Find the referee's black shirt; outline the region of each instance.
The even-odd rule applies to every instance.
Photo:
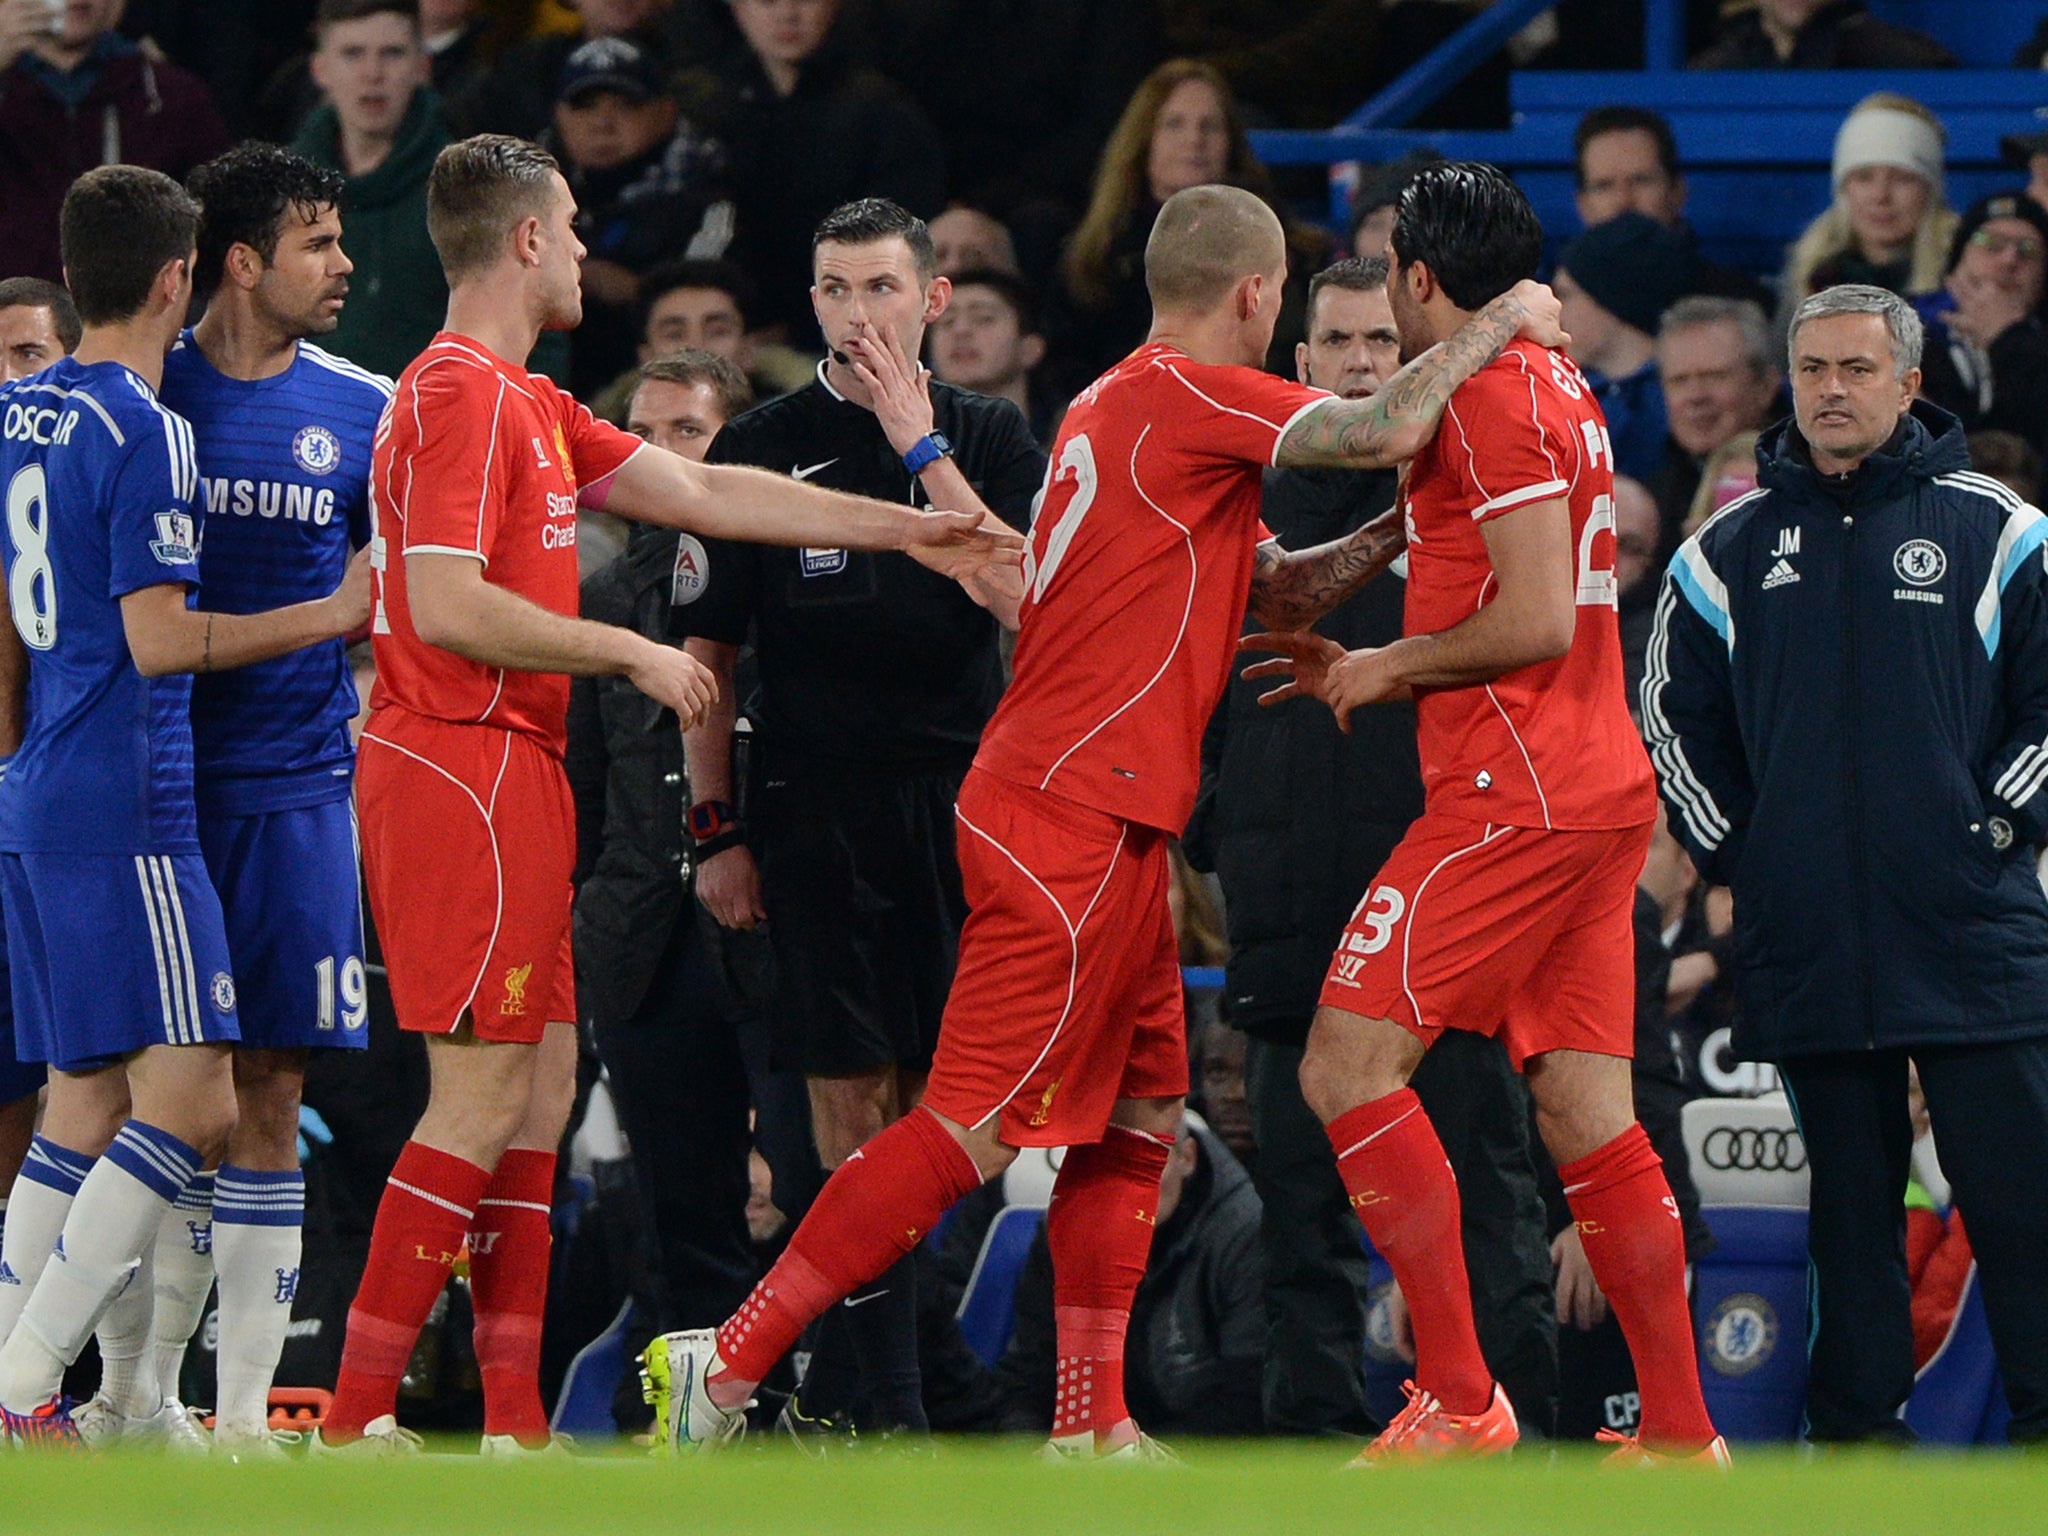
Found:
[[[1003,689],[998,622],[959,586],[901,553],[789,548],[696,539],[685,534],[680,548],[672,614],[674,634],[740,644],[753,626],[760,667],[761,740],[779,771],[800,770],[805,761],[909,771],[965,768]],[[763,467],[835,490],[924,507],[931,504],[922,484],[906,470],[873,413],[841,395],[826,382],[822,363],[813,383],[727,422],[713,440],[707,461]],[[949,438],[964,476],[996,516],[1023,532],[1047,462],[1015,405],[933,381],[934,429]]]

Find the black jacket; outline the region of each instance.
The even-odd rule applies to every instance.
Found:
[[[681,735],[673,712],[658,706],[622,677],[576,678],[571,685],[565,765],[575,802],[578,833],[577,884],[572,930],[577,979],[586,1012],[622,1020],[640,1005],[677,922],[690,916],[683,829],[687,791]],[[637,530],[625,553],[592,575],[582,585],[582,614],[587,619],[628,628],[657,641],[666,639],[676,538],[673,532]]]
[[[1759,444],[1760,489],[1726,508],[1681,547],[1665,577],[1641,700],[1644,726],[1673,828],[1709,881],[1731,885],[1735,899],[1736,1053],[1760,1061],[1827,1051],[1995,1041],[2048,1034],[2048,910],[2031,852],[2048,831],[2048,519],[1991,479],[1971,473],[1960,427],[1949,414],[1920,401],[1889,443],[1846,479],[1823,479],[1790,422],[1770,429]]]
[[[1356,712],[1347,737],[1326,707],[1308,700],[1262,709],[1257,696],[1271,686],[1234,677],[1204,736],[1201,786],[1183,845],[1195,867],[1216,872],[1223,886],[1231,943],[1223,1005],[1232,1024],[1264,1038],[1301,1044],[1332,952],[1355,905],[1423,805],[1412,705],[1382,705]],[[1285,470],[1266,474],[1262,517],[1285,548],[1300,549],[1348,534],[1392,503],[1393,476],[1342,470]],[[1317,625],[1315,630],[1350,648],[1384,645],[1401,634],[1405,583],[1390,571]]]
[[[1150,1431],[1161,1434],[1237,1436],[1258,1433],[1263,1427],[1260,1387],[1268,1327],[1263,1296],[1266,1260],[1258,1237],[1263,1207],[1247,1173],[1212,1134],[1197,1130],[1200,1163],[1184,1184],[1179,1206],[1157,1231],[1132,1307],[1125,1354],[1126,1396],[1134,1417]],[[1016,1333],[994,1373],[1006,1397],[1011,1425],[1040,1432],[1053,1418],[1057,1357],[1052,1261],[1046,1235],[1040,1230],[1018,1281]]]
[[[1871,18],[1861,0],[1837,0],[1823,7],[1800,28],[1790,58],[1780,60],[1758,13],[1752,11],[1728,18],[1716,43],[1690,60],[1690,67],[1704,69],[1914,69],[1954,67],[1958,61],[1950,51],[1923,33]]]

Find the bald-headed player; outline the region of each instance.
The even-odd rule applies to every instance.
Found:
[[[1546,289],[1523,282],[1365,400],[1346,400],[1260,372],[1280,306],[1287,259],[1279,221],[1258,199],[1233,188],[1206,185],[1177,193],[1160,212],[1145,253],[1154,320],[1148,341],[1075,399],[1058,438],[1028,550],[1015,675],[959,794],[956,834],[970,912],[923,1106],[878,1135],[834,1173],[780,1260],[723,1329],[667,1335],[647,1355],[659,1445],[675,1451],[731,1438],[753,1388],[816,1315],[907,1253],[948,1207],[1032,1146],[1069,1146],[1049,1211],[1059,1356],[1054,1446],[1065,1455],[1141,1457],[1149,1452],[1122,1399],[1123,1334],[1146,1263],[1161,1177],[1188,1086],[1180,980],[1167,900],[1167,842],[1182,830],[1196,794],[1200,734],[1223,691],[1246,605],[1275,628],[1304,628],[1385,568],[1402,548],[1398,524],[1382,518],[1338,542],[1290,554],[1259,523],[1261,472],[1269,466],[1385,468],[1428,443],[1450,393],[1518,337],[1556,341],[1558,308]]]

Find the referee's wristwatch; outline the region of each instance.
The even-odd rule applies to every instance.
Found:
[[[903,465],[913,475],[918,475],[942,458],[953,457],[954,449],[948,438],[942,433],[934,431],[924,436],[902,456]]]
[[[701,802],[691,807],[687,813],[686,826],[695,845],[696,862],[700,863],[733,847],[742,846],[745,839],[745,828],[736,818],[734,807],[726,802],[713,800]]]

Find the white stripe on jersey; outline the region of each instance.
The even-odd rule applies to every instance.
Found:
[[[375,388],[387,399],[394,395],[396,386],[392,379],[371,371],[301,339],[298,354],[309,362],[342,376],[351,378]]]
[[[91,395],[82,389],[67,390],[57,385],[28,382],[18,386],[21,390],[50,393],[66,400],[74,399],[83,401],[95,414],[112,437],[116,446],[126,446],[125,437],[109,412]]]

